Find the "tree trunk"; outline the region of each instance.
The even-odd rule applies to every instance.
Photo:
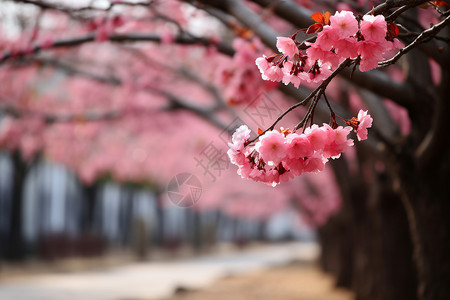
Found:
[[[438,166],[434,173],[419,176],[419,172],[406,172],[403,177],[403,183],[402,187],[403,195],[403,202],[407,210],[410,223],[411,234],[414,242],[414,258],[417,266],[419,278],[419,287],[418,292],[420,300],[431,299],[435,300],[446,299],[450,299],[450,188],[449,181],[450,175],[449,168],[444,165],[439,173]]]
[[[346,166],[345,161],[333,161],[336,177],[341,187],[343,202],[342,210],[338,215],[330,219],[330,223],[319,230],[323,249],[322,256],[322,265],[326,271],[331,272],[337,279],[337,284],[342,286],[351,287],[355,291],[357,299],[371,299],[375,300],[396,299],[416,299],[417,281],[412,256],[413,249],[409,231],[408,220],[401,199],[398,194],[393,191],[391,182],[385,174],[373,174],[373,179],[369,182],[364,181],[361,176],[352,176]]]
[[[10,223],[10,228],[5,249],[5,258],[12,260],[22,260],[25,256],[25,250],[22,229],[23,195],[26,172],[26,163],[22,159],[20,154],[17,150],[12,156],[14,171],[11,208]]]

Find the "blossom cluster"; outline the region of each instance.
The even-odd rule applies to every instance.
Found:
[[[367,130],[372,124],[372,119],[367,112],[360,110],[358,117],[345,121],[349,126],[331,126],[323,123],[323,126],[313,125],[300,134],[294,133],[284,129],[267,131],[259,137],[257,142],[251,147],[250,136],[251,130],[245,125],[240,126],[232,136],[232,141],[229,145],[228,155],[232,163],[239,167],[237,172],[243,178],[249,178],[255,181],[260,181],[274,186],[307,172],[316,173],[322,171],[330,158],[334,159],[340,157],[341,153],[353,146],[353,140],[348,138],[349,133],[354,130],[359,141],[367,139]]]
[[[229,105],[236,105],[245,104],[256,105],[258,101],[248,102],[256,99],[255,95],[262,91],[268,91],[276,87],[279,84],[261,80],[261,77],[254,64],[255,60],[262,51],[264,51],[264,46],[260,40],[256,37],[249,41],[239,38],[235,39],[233,43],[233,48],[236,52],[231,61],[227,57],[217,68],[216,73],[216,77],[219,85],[224,87],[224,97]]]
[[[286,84],[291,83],[297,87],[303,82],[319,83],[328,77],[335,68],[343,61],[348,58],[359,59],[359,68],[362,72],[377,68],[379,62],[389,58],[404,45],[395,38],[395,24],[388,24],[383,15],[364,15],[359,21],[351,11],[339,11],[328,19],[324,19],[323,24],[315,24],[318,32],[316,40],[312,43],[304,42],[308,48],[303,52],[300,48],[300,44],[296,39],[296,34],[290,37],[277,37],[277,48],[282,53],[267,57],[263,56],[256,59],[256,63],[264,79],[278,82],[281,81]]]

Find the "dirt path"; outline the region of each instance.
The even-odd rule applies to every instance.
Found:
[[[316,266],[309,264],[294,263],[287,266],[278,267],[245,275],[231,276],[227,278],[220,280],[215,284],[201,291],[182,291],[167,300],[272,300],[350,300],[354,299],[353,294],[347,290],[335,288],[333,284],[333,278],[320,271]]]

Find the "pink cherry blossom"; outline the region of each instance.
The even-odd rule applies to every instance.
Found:
[[[282,70],[279,66],[270,64],[265,57],[259,57],[255,61],[261,73],[264,80],[268,80],[277,82],[282,81],[283,77],[283,72]]]
[[[368,132],[367,128],[371,128],[373,120],[367,111],[360,110],[358,114],[358,118],[359,124],[356,131],[357,135],[357,137],[359,141],[366,140]]]
[[[328,64],[319,64],[319,67],[317,71],[310,70],[308,73],[309,77],[309,80],[307,81],[314,83],[319,83],[321,82],[330,76],[332,72]]]
[[[333,67],[335,67],[339,65],[341,58],[340,56],[333,52],[328,50],[324,50],[315,43],[311,45],[311,47],[306,50],[306,52],[309,58],[314,61],[315,60],[319,60],[323,63],[328,63]]]
[[[336,12],[335,15],[330,17],[331,28],[335,30],[340,39],[347,38],[351,36],[355,35],[358,30],[358,22],[352,12],[348,11],[343,11],[339,12]]]
[[[314,151],[308,138],[305,134],[300,134],[300,135],[293,133],[287,136],[288,145],[287,150],[287,157],[292,158],[302,158],[311,156],[314,152]]]
[[[295,73],[291,72],[293,65],[293,63],[289,61],[288,61],[284,64],[283,71],[283,77],[282,82],[286,85],[290,83],[291,83],[297,88],[298,88],[301,82],[301,78],[297,75]]]
[[[284,158],[286,154],[287,145],[285,143],[285,139],[284,134],[277,131],[278,130],[273,130],[267,132],[260,137],[259,141],[255,144],[255,149],[261,153],[261,157],[267,162],[272,162],[276,165],[280,163]]]
[[[384,40],[387,32],[387,24],[383,15],[379,15],[375,16],[371,15],[364,15],[363,19],[360,25],[361,34],[364,36],[365,40],[379,42]]]
[[[305,172],[317,173],[323,170],[328,159],[325,158],[320,152],[316,152],[313,156],[307,159],[305,163],[305,169],[304,167]]]
[[[337,41],[336,41],[334,46],[336,51],[336,54],[341,57],[345,58],[349,57],[352,58],[356,58],[358,55],[357,46],[357,42],[355,38],[344,38]]]
[[[239,128],[238,127],[232,137],[232,142],[235,144],[243,144],[247,141],[249,140],[251,131],[246,125],[241,125]]]
[[[375,58],[370,58],[370,57],[368,58],[362,58],[360,62],[359,69],[362,72],[364,72],[377,68],[378,66],[379,59]]]
[[[270,66],[265,56],[261,57],[258,57],[255,61],[256,64],[261,73],[262,74],[264,79],[264,74],[266,71]]]
[[[285,164],[286,166],[293,175],[298,176],[299,176],[306,171],[304,170],[306,162],[304,158],[302,157],[299,157],[295,158],[290,158],[286,159]]]
[[[277,37],[277,43],[276,45],[279,51],[284,54],[292,58],[296,55],[294,54],[299,54],[299,51],[293,39],[291,38],[281,37]]]
[[[349,147],[353,146],[353,139],[347,139],[348,134],[352,131],[352,127],[349,126],[345,127],[340,126],[335,129],[332,128],[326,124],[323,125],[328,134],[328,142],[323,150],[323,154],[325,158],[339,158],[342,152],[345,152]]]
[[[327,132],[318,126],[318,125],[315,124],[305,129],[305,133],[307,136],[311,144],[312,149],[316,150],[323,149],[328,139]]]
[[[322,31],[318,33],[317,40],[316,38],[315,44],[319,45],[320,48],[325,51],[331,50],[336,40],[338,40],[338,36],[335,29],[329,26],[324,26]]]
[[[370,41],[358,41],[358,54],[361,55],[360,71],[364,72],[378,67],[378,62],[383,60],[383,55],[386,50],[386,46],[390,46],[388,41],[385,40],[380,42]]]

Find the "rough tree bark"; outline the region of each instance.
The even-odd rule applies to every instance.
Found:
[[[24,258],[25,254],[25,249],[22,231],[22,222],[23,200],[24,187],[27,165],[22,159],[21,154],[17,151],[13,153],[12,158],[14,169],[14,173],[12,195],[9,236],[7,238],[7,242],[5,246],[4,255],[6,259],[13,260],[20,260]]]

